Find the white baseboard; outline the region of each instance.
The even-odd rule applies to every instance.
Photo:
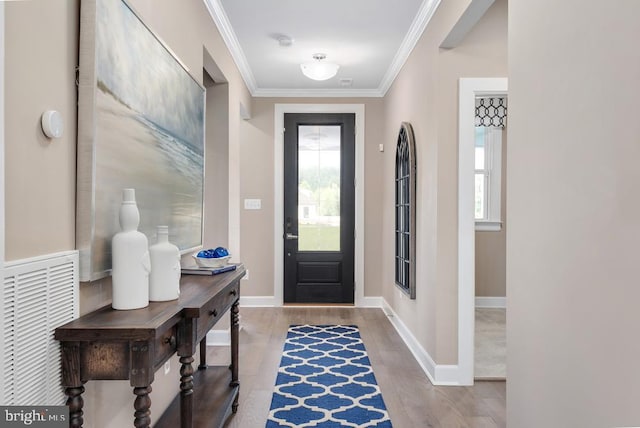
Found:
[[[275,296],[240,296],[240,307],[276,307],[275,300]]]
[[[366,297],[366,296],[361,298],[357,303],[356,301],[356,307],[365,308],[382,308],[383,306],[383,298],[381,297]]]
[[[240,307],[275,307],[281,305],[276,305],[275,296],[240,296]],[[363,297],[357,302],[356,307],[371,308],[381,308],[383,299],[380,297]],[[309,305],[303,305],[306,307]]]
[[[475,297],[475,308],[506,308],[506,297]]]
[[[418,362],[421,367],[430,380],[432,384],[439,386],[445,386],[460,385],[459,378],[459,370],[457,365],[437,365],[429,354],[422,346],[411,332],[393,310],[383,297],[382,302],[382,308],[388,318]]]
[[[222,330],[210,330],[207,334],[207,346],[230,346],[231,341],[230,338],[230,329],[226,329]]]

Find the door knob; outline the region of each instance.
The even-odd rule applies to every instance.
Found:
[[[286,233],[285,238],[288,240],[293,240],[298,239],[298,235],[295,235],[291,233]]]

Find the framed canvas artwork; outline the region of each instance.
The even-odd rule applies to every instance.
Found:
[[[156,225],[169,225],[170,242],[177,245],[183,253],[202,245],[204,165],[205,90],[190,74],[165,45],[155,36],[124,0],[83,0],[81,4],[81,20],[78,125],[76,245],[80,252],[80,281],[91,281],[109,275],[111,266],[111,238],[119,231],[118,212],[123,188],[134,188],[140,216],[140,231],[146,234],[150,243],[155,242]]]

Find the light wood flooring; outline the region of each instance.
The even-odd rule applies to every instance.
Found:
[[[477,380],[506,380],[506,309],[502,308],[475,308],[475,347],[474,356],[475,360],[474,375]]]
[[[285,308],[240,308],[240,405],[237,413],[227,423],[226,427],[249,428],[263,428],[267,418],[274,384],[288,327],[292,324],[354,324],[358,326],[393,424],[394,428],[448,427],[454,428],[477,427],[506,427],[506,394],[504,382],[476,382],[473,387],[437,387],[432,385],[381,309],[347,308]],[[208,360],[209,364],[228,364],[228,347],[208,347]]]

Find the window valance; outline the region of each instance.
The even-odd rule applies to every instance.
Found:
[[[502,128],[506,126],[507,110],[507,102],[506,97],[485,97],[481,98],[476,98],[475,109],[475,127],[500,127]]]

